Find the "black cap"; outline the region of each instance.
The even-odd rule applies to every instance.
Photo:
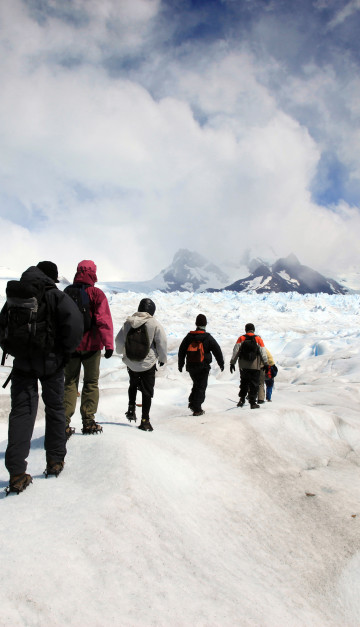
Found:
[[[58,269],[56,264],[50,261],[42,261],[37,264],[37,266],[39,269],[56,283],[58,283],[59,282],[58,277]]]
[[[207,323],[207,319],[205,315],[203,314],[198,314],[197,318],[196,319],[196,326],[201,327],[206,327]]]
[[[140,301],[138,308],[138,312],[144,312],[148,313],[152,316],[154,315],[156,308],[155,303],[149,298],[145,298]]]
[[[253,323],[247,323],[245,326],[245,331],[248,332],[253,332],[255,331],[255,327]]]

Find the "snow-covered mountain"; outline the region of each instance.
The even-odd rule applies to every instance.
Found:
[[[231,284],[223,288],[225,290],[235,291],[239,292],[244,291],[254,291],[259,293],[280,292],[297,292],[301,294],[312,293],[343,294],[348,293],[349,289],[341,285],[333,279],[325,277],[318,272],[307,266],[301,264],[294,254],[290,254],[288,257],[279,259],[273,265],[268,265],[264,263],[256,264],[256,261],[252,261],[250,266],[253,270],[250,275]]]
[[[221,289],[229,280],[229,276],[218,267],[196,252],[192,252],[186,249],[180,249],[175,255],[171,264],[152,279],[148,281],[136,282],[112,282],[106,283],[106,288],[114,292],[131,291],[139,293],[146,293],[152,291],[159,290],[165,292],[183,291],[198,292],[205,292],[208,288]],[[98,285],[102,288],[102,283]]]

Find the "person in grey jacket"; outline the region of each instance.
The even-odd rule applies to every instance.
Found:
[[[245,400],[248,394],[251,409],[255,409],[261,406],[256,402],[260,379],[260,369],[264,366],[268,369],[268,359],[263,340],[259,335],[255,335],[255,327],[253,323],[247,323],[245,326],[245,334],[240,336],[234,346],[232,357],[230,361],[230,372],[235,372],[235,363],[238,362],[240,373],[240,385],[238,406],[241,407],[245,404]],[[251,350],[254,354],[252,361],[248,361],[243,353],[242,348],[243,344],[250,341],[253,346]]]
[[[155,303],[149,298],[145,298],[140,301],[137,312],[127,318],[115,340],[116,352],[123,355],[123,361],[127,367],[129,375],[128,397],[129,401],[128,410],[125,414],[129,421],[136,420],[136,397],[138,388],[142,394],[142,413],[141,422],[138,428],[145,431],[153,431],[150,421],[150,411],[155,383],[156,364],[163,366],[167,361],[167,339],[162,325],[153,317],[156,309]],[[137,335],[138,348],[139,347],[137,356],[133,348],[133,344],[129,339]]]

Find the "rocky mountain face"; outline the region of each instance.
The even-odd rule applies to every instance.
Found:
[[[221,288],[228,279],[228,276],[215,265],[197,253],[184,249],[180,249],[175,255],[171,265],[160,273],[160,275],[166,286],[165,291],[206,291],[207,288],[215,286]]]
[[[295,255],[292,254],[287,257],[279,259],[273,265],[268,265],[263,263],[259,265],[252,263],[253,270],[250,275],[222,288],[225,290],[234,291],[255,291],[259,293],[276,292],[297,292],[301,294],[311,293],[346,294],[349,290],[332,279],[325,277],[316,271],[309,267],[301,264]]]

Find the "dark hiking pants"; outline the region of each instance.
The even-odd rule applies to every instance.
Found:
[[[244,402],[248,393],[250,404],[255,404],[257,398],[259,386],[260,376],[260,370],[252,369],[240,369],[240,387],[239,396]]]
[[[39,377],[34,374],[14,369],[11,378],[11,411],[9,417],[8,444],[5,456],[5,465],[11,475],[17,475],[26,471],[30,445],[37,413],[39,396],[38,391],[38,381],[40,380],[42,388],[42,397],[45,407],[45,437],[44,446],[46,453],[46,458],[56,462],[64,460],[66,453],[65,420],[65,414],[63,404],[64,382],[64,373],[62,368],[53,374]]]
[[[152,398],[154,393],[155,380],[156,364],[153,367],[145,371],[140,372],[136,372],[128,368],[129,378],[129,386],[128,391],[129,405],[135,405],[137,392],[139,390],[142,395],[142,419],[149,419],[149,415],[150,411]]]
[[[66,418],[66,424],[69,425],[76,408],[80,371],[82,365],[84,370],[80,409],[82,421],[91,421],[95,419],[95,415],[97,411],[99,402],[99,389],[98,384],[100,369],[101,350],[96,351],[81,351],[74,353],[65,368],[65,380],[64,403]]]
[[[205,401],[206,390],[207,388],[210,369],[209,367],[205,367],[196,370],[194,369],[188,370],[190,376],[192,380],[193,384],[191,392],[189,396],[189,404],[194,411],[200,411],[202,403]]]

